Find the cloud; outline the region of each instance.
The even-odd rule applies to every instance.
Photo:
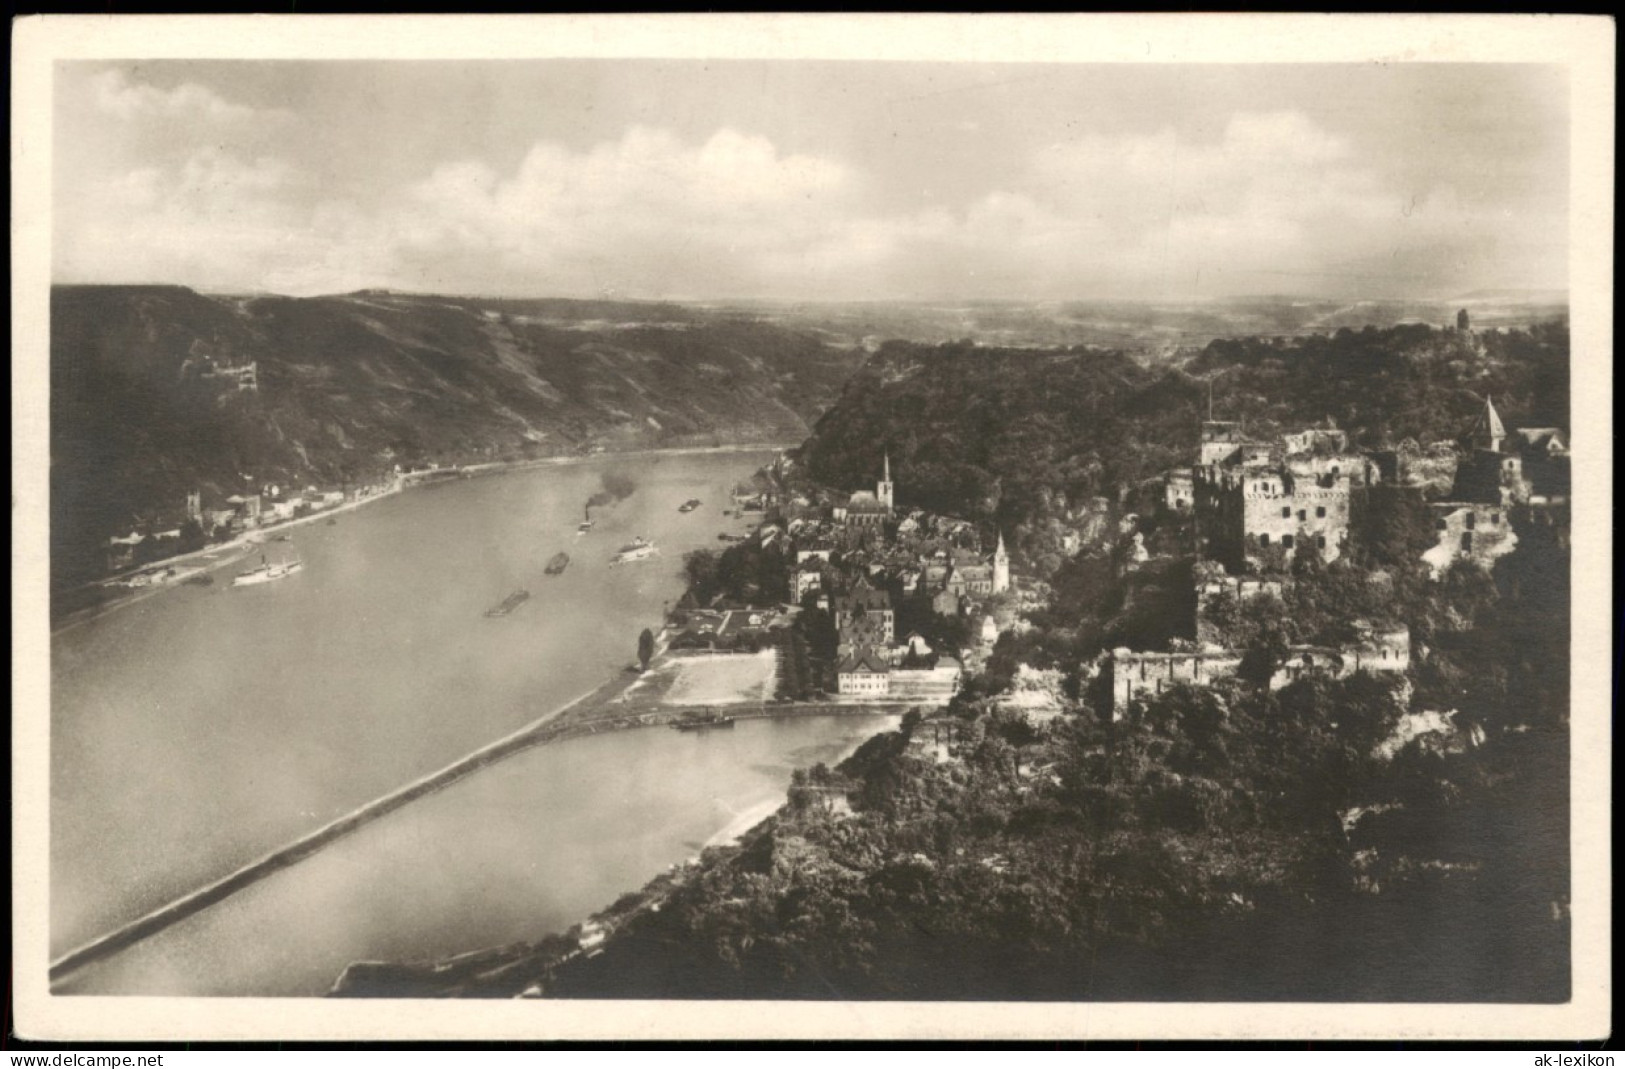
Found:
[[[192,82],[186,82],[167,90],[133,80],[125,71],[115,69],[103,72],[91,78],[91,88],[95,105],[100,111],[125,121],[155,118],[173,122],[206,121],[219,124],[234,124],[287,118],[290,113],[282,109],[264,109],[231,102],[205,87]]]
[[[952,216],[921,216],[893,229],[902,259],[919,266],[919,276],[967,293],[993,290],[1012,296],[1258,292],[1266,289],[1316,291],[1339,285],[1370,290],[1373,283],[1394,288],[1437,280],[1439,264],[1493,260],[1495,240],[1483,238],[1482,228],[1506,224],[1474,209],[1447,187],[1411,191],[1395,185],[1341,139],[1297,112],[1238,113],[1207,136],[1170,129],[1144,133],[1087,136],[1045,147],[1010,189],[988,193]]]
[[[299,203],[311,180],[286,162],[272,157],[244,158],[226,150],[211,147],[195,151],[174,165],[140,167],[125,173],[86,181],[77,190],[75,211],[59,215],[54,253],[59,275],[68,278],[133,282],[177,281],[209,287],[260,288],[266,275],[319,254],[329,239],[315,231],[313,217]]]
[[[686,144],[667,131],[635,126],[618,139],[580,152],[547,142],[534,144],[511,174],[500,174],[480,160],[448,162],[390,199],[383,209],[383,224],[395,237],[406,271],[426,280],[446,272],[448,265],[482,259],[487,285],[536,278],[554,286],[678,292],[695,280],[748,287],[772,257],[817,241],[820,234],[850,219],[859,189],[850,170],[826,158],[780,153],[769,140],[724,128],[700,144]]]
[[[59,231],[64,273],[96,273],[118,262],[120,276],[297,293],[326,292],[372,285],[486,294],[589,294],[608,290],[642,296],[876,297],[962,295],[1033,297],[1371,289],[1373,280],[1400,288],[1496,258],[1502,219],[1489,219],[1451,187],[1405,190],[1300,112],[1237,113],[1216,130],[1085,136],[1041,150],[1001,188],[952,207],[880,211],[876,177],[845,161],[783,151],[764,137],[725,128],[696,143],[645,125],[585,149],[538,141],[507,169],[478,158],[451,159],[363,204],[327,196],[315,180],[275,157],[201,148],[168,165],[135,167],[103,184],[84,213]],[[109,82],[141,107],[213,107],[185,86],[154,98],[147,88]]]

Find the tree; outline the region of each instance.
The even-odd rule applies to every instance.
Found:
[[[189,518],[182,526],[179,543],[179,549],[181,553],[193,552],[204,547],[207,541],[205,531],[198,520]]]
[[[640,664],[642,670],[646,671],[654,652],[655,641],[651,629],[645,628],[639,636],[638,645],[638,656]]]
[[[831,660],[835,657],[839,640],[831,614],[815,607],[805,609],[800,619],[811,656],[826,661]]]
[[[1282,622],[1278,621],[1261,628],[1251,644],[1247,647],[1237,671],[1237,677],[1258,687],[1268,686],[1275,672],[1286,659],[1290,646],[1290,640]]]
[[[1355,554],[1374,567],[1414,567],[1420,556],[1438,540],[1434,519],[1420,491],[1412,486],[1379,485],[1355,492],[1352,504],[1351,540]]]
[[[700,604],[705,604],[715,591],[718,581],[718,564],[717,555],[706,549],[696,549],[684,554],[684,571],[691,591]]]

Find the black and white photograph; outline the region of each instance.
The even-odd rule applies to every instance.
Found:
[[[1613,23],[1588,17],[1184,16],[34,18],[19,24],[14,138],[13,611],[18,1030],[51,1038],[1239,1036],[1579,1038],[1608,1032]]]

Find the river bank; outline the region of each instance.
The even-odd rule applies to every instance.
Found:
[[[57,960],[227,877],[478,750],[556,715],[586,694],[618,692],[641,630],[658,623],[683,591],[682,555],[716,544],[717,531],[744,534],[747,520],[726,515],[729,488],[772,459],[772,453],[699,453],[573,458],[499,478],[441,478],[324,524],[309,519],[280,547],[304,562],[302,573],[280,583],[232,589],[229,566],[213,584],[189,585],[51,639],[51,960]],[[421,829],[425,849],[448,855],[424,889],[482,895],[448,869],[472,848],[509,876],[545,842],[580,853],[572,827],[592,828],[594,865],[543,886],[509,880],[504,898],[470,921],[446,898],[437,922],[390,952],[441,951],[440,938],[480,945],[521,904],[546,923],[585,912],[602,890],[639,884],[685,842],[712,836],[730,810],[755,805],[795,763],[776,753],[727,755],[839,735],[848,727],[753,728],[695,746],[690,735],[622,732],[570,744],[597,766],[629,767],[675,749],[699,760],[646,794],[659,819],[641,821],[605,792],[618,771],[583,789],[570,762],[526,758],[410,807],[252,887],[67,981],[68,992],[320,994],[342,966],[323,955],[365,951],[383,905],[359,874],[390,869],[400,828]],[[277,913],[312,895],[322,900],[326,940],[311,939],[293,956],[261,940],[274,921],[236,928],[240,915]],[[595,530],[578,535],[582,502],[603,491],[603,475],[624,473],[636,491],[594,512]],[[636,535],[654,539],[663,558],[614,568],[614,549]],[[503,851],[479,841],[493,821],[529,845]],[[519,588],[533,596],[509,616],[489,620],[485,611]],[[516,768],[548,768],[548,782],[533,787],[513,779]],[[560,575],[545,570],[561,550],[573,559]],[[493,812],[470,812],[470,800],[496,796]],[[235,952],[221,938],[193,939],[225,927]],[[696,512],[678,510],[690,498],[708,503]],[[558,904],[536,909],[537,893]]]
[[[50,964],[49,977],[54,984],[85,967],[105,959],[305,859],[339,839],[419,799],[442,790],[487,767],[532,748],[579,737],[657,727],[668,727],[707,713],[722,713],[736,720],[828,716],[873,716],[902,711],[875,703],[788,702],[711,708],[690,706],[645,708],[630,713],[617,702],[639,677],[628,670],[537,720],[464,756],[441,769],[386,794],[211,883],[67,953]],[[777,810],[779,803],[761,805],[737,817],[706,845],[734,840]],[[658,649],[662,654],[667,637],[663,632]]]
[[[540,997],[553,971],[577,958],[592,958],[626,926],[643,915],[657,911],[715,858],[729,855],[770,829],[785,809],[786,799],[780,796],[738,812],[731,821],[703,843],[695,843],[696,851],[637,888],[617,895],[611,904],[594,910],[583,921],[536,939],[485,947],[426,960],[358,960],[348,963],[334,980],[327,997],[350,998],[406,998],[479,996]],[[861,738],[830,757],[828,764],[837,765],[858,750]],[[851,716],[875,711],[848,705],[842,708]],[[801,711],[760,715],[797,716]]]

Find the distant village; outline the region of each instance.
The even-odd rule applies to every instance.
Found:
[[[107,543],[107,585],[135,588],[159,585],[181,578],[181,573],[167,563],[176,556],[238,541],[250,541],[279,526],[394,492],[408,480],[456,471],[428,466],[409,468],[398,467],[388,480],[327,490],[311,484],[301,488],[268,481],[215,501],[207,500],[201,490],[189,491],[180,514],[170,514],[168,526],[163,521],[135,523],[127,533],[111,535]]]

